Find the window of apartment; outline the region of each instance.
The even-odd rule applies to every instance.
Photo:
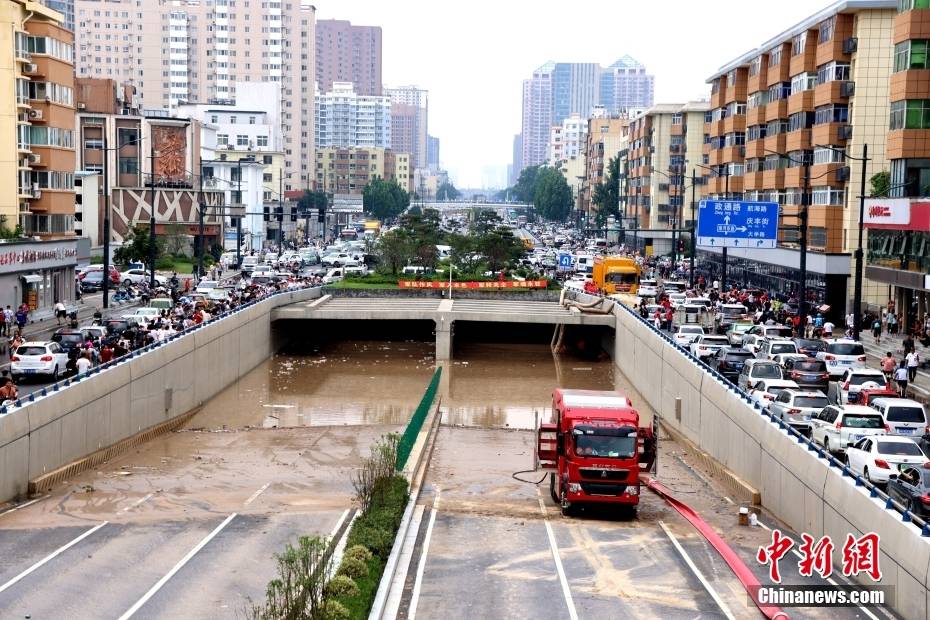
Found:
[[[46,100],[56,103],[69,106],[73,105],[73,89],[53,82],[28,82],[28,93],[29,99],[36,100]]]
[[[249,145],[248,135],[238,134],[236,137],[236,145],[239,147],[248,147]]]
[[[120,157],[118,163],[119,173],[124,174],[138,174],[139,170],[138,163],[138,158],[134,157]]]
[[[745,144],[745,133],[741,132],[731,132],[724,135],[724,146],[728,147],[733,146],[740,146]]]
[[[787,156],[787,167],[792,168],[801,167],[806,163],[810,163],[812,159],[812,151],[808,150],[796,150],[788,152]]]
[[[260,135],[256,137],[257,141],[257,146],[260,147],[267,147],[269,142],[268,140],[268,136],[266,135]]]
[[[769,171],[783,169],[787,167],[787,160],[783,155],[771,154],[765,157],[763,164],[763,170]]]
[[[676,113],[672,115],[672,124],[675,125],[681,125],[682,123],[682,114],[680,113]]]
[[[789,131],[796,131],[804,129],[808,129],[813,125],[814,115],[812,112],[798,112],[789,116]]]
[[[844,162],[844,156],[845,150],[841,147],[831,147],[836,150],[821,147],[816,147],[813,152],[813,164],[816,165],[831,163],[840,163]]]
[[[768,56],[768,66],[771,67],[779,65],[781,61],[782,50],[781,45],[769,51]]]
[[[745,172],[749,173],[753,172],[757,172],[762,170],[762,160],[759,158],[750,158],[745,160]]]
[[[815,117],[814,124],[821,124],[835,122],[845,123],[848,122],[848,105],[842,104],[830,104],[832,105],[820,106],[815,109]]]
[[[925,197],[930,196],[930,159],[924,158],[915,158],[911,159],[897,159],[891,161],[891,183],[893,188],[889,194],[893,197],[915,196]]]
[[[139,131],[135,128],[118,128],[117,133],[117,140],[120,147],[137,145],[139,141]]]
[[[745,114],[746,108],[746,104],[742,102],[731,102],[726,108],[728,117],[741,114]]]
[[[217,144],[220,145],[227,145],[229,142],[229,138],[228,134],[217,134]]]
[[[751,141],[765,138],[767,129],[766,125],[754,125],[747,128],[746,139],[747,141]]]
[[[704,123],[709,123],[713,121],[713,111],[706,111],[705,114]]]
[[[263,173],[263,182],[268,183],[273,181],[273,177],[272,173]]]
[[[272,164],[272,156],[268,155],[264,155],[266,156],[263,156],[263,164],[268,165]]]
[[[74,177],[73,173],[69,173],[54,171],[36,171],[34,170],[29,172],[32,185],[37,185],[42,189],[55,189],[70,190],[74,188]]]
[[[788,119],[776,119],[769,122],[766,126],[766,136],[769,137],[788,132],[789,123]]]
[[[812,193],[812,205],[824,205],[839,206],[844,204],[845,200],[845,190],[827,186],[821,186],[819,187],[814,187]]]
[[[765,105],[768,101],[768,91],[757,91],[748,95],[746,103],[746,109],[749,110]]]
[[[909,40],[895,45],[894,68],[895,72],[913,69],[923,69],[930,68],[930,63],[928,63],[928,47],[930,47],[930,41],[926,40]]]
[[[818,41],[821,44],[825,43],[831,40],[835,31],[836,15],[833,15],[820,23]]]
[[[900,129],[930,129],[930,100],[906,100],[891,102],[890,124],[889,126],[891,130]]]
[[[728,87],[731,87],[735,85],[737,71],[735,69],[730,71],[727,74],[727,83]]]
[[[800,188],[788,188],[784,190],[784,202],[779,204],[794,205],[802,205],[804,193]]]
[[[748,70],[748,74],[750,77],[753,76],[758,75],[761,69],[761,56],[757,56],[750,61]]]
[[[249,118],[249,124],[253,124],[252,125],[256,124],[256,116],[252,115],[250,115]]]
[[[74,148],[74,131],[69,129],[63,129],[59,128],[34,125],[18,125],[18,129],[22,134],[19,144],[45,145],[66,148]],[[96,148],[102,148],[102,143],[101,146]]]
[[[237,119],[236,115],[230,115],[229,122],[231,124],[235,124],[237,123]]]
[[[802,73],[791,77],[791,88],[790,93],[791,95],[813,89],[816,85],[817,81],[817,75],[813,73]]]
[[[211,121],[209,121],[213,124],[217,124],[218,122],[218,115],[214,115],[216,114],[212,115],[211,116]]]
[[[800,34],[795,36],[792,40],[792,57],[804,53],[807,34],[806,32]]]
[[[791,93],[791,82],[781,82],[773,85],[767,91],[768,95],[767,96],[768,102],[774,102],[788,97]]]
[[[712,111],[712,120],[717,121],[724,119],[728,116],[727,108],[717,108]]]
[[[720,82],[720,78],[719,78],[712,80],[712,94],[716,94],[719,90]]]
[[[930,8],[930,0],[898,0],[898,12],[904,12],[916,9],[926,9]]]
[[[84,150],[103,150],[103,140],[96,138],[88,138],[84,140]]]
[[[744,163],[729,163],[728,166],[728,172],[726,173],[730,176],[743,176],[744,172]]]
[[[822,84],[833,81],[840,80],[848,80],[850,73],[850,65],[847,63],[833,61],[820,66],[817,70],[817,84]]]

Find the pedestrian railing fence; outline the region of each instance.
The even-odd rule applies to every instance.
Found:
[[[396,467],[397,471],[403,471],[413,447],[432,406],[437,392],[442,369],[440,366],[435,372],[416,410],[407,425],[399,441]]]

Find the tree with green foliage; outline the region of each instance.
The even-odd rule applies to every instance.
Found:
[[[461,196],[461,192],[449,181],[445,181],[438,187],[436,195],[436,199],[440,201],[445,201],[456,200]]]
[[[9,227],[7,222],[9,222],[7,216],[0,216],[0,239],[9,240],[22,238],[24,233],[22,226],[17,223],[15,227]]]
[[[152,268],[149,261],[151,244],[150,233],[147,225],[138,224],[133,226],[125,243],[113,253],[113,262],[119,264],[127,264],[131,262],[144,262],[147,267]],[[165,236],[156,236],[155,261],[164,253]]]
[[[612,216],[616,218],[620,215],[619,207],[620,195],[620,161],[618,157],[613,157],[609,161],[606,177],[603,182],[597,184],[594,189],[593,196],[593,202],[597,207],[595,218],[597,228],[604,228],[607,223],[607,219]]]
[[[450,261],[454,269],[454,272],[458,274],[474,274],[478,272],[483,261],[483,258],[477,249],[477,237],[472,235],[452,234],[447,241],[451,248],[450,257]]]
[[[382,234],[378,241],[377,254],[381,271],[386,271],[395,276],[409,263],[414,253],[413,245],[407,233],[402,229],[398,228]]]
[[[525,168],[521,171],[517,181],[513,188],[512,196],[515,200],[529,204],[534,202],[536,191],[537,182],[542,166],[530,166]]]
[[[871,196],[876,197],[886,197],[891,187],[890,171],[885,170],[875,174],[870,178],[871,192]]]
[[[321,190],[310,191],[306,189],[303,194],[298,200],[298,212],[302,214],[313,213],[328,207],[328,197],[326,193]],[[307,217],[307,215],[302,216]]]
[[[375,178],[365,188],[363,192],[363,211],[368,216],[383,221],[391,220],[398,217],[409,205],[410,200],[408,192],[402,189],[395,180],[387,181],[380,178]]]
[[[539,172],[536,179],[536,188],[533,201],[536,211],[541,217],[552,221],[563,222],[569,217],[573,202],[572,192],[564,176],[556,169],[549,167],[544,167]]]
[[[407,212],[400,218],[400,227],[406,234],[411,243],[412,253],[418,264],[430,270],[435,269],[438,258],[438,252],[436,245],[441,241],[441,215],[436,209],[425,209],[419,214]]]
[[[501,225],[503,221],[499,214],[494,209],[476,209],[472,211],[473,217],[470,227],[471,235],[478,236],[482,236]]]
[[[511,229],[499,226],[476,239],[476,248],[486,261],[490,271],[499,271],[509,264],[524,257],[526,253],[526,249],[521,240],[515,237]]]

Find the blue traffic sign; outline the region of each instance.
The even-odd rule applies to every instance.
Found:
[[[572,255],[563,253],[558,255],[558,270],[572,270],[574,267],[574,261]]]
[[[772,202],[752,202],[717,200],[700,201],[698,216],[696,239],[697,245],[701,247],[734,247],[756,249],[774,249],[777,243],[779,204]]]

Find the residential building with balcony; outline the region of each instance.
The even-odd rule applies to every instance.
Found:
[[[850,305],[851,287],[847,288],[853,267],[850,256],[857,246],[859,181],[863,163],[844,156],[861,157],[864,145],[868,144],[867,177],[888,168],[886,151],[895,0],[841,0],[814,14],[751,51],[725,64],[707,80],[711,87],[711,107],[704,130],[706,137],[702,164],[711,169],[707,190],[708,197],[777,202],[781,206],[778,247],[772,250],[729,249],[726,282],[765,289],[790,297],[797,293],[800,276],[801,211],[807,204],[807,293],[809,303],[829,305],[838,320]],[[721,250],[704,248],[700,253],[701,267],[717,278],[722,271]],[[867,281],[864,298],[878,299],[886,292]]]
[[[410,153],[397,153],[389,149],[380,148],[331,147],[318,149],[316,187],[330,194],[349,195],[361,195],[368,184],[376,178],[396,181],[401,188],[408,192],[412,192],[414,188],[414,168]]]
[[[694,101],[682,104],[659,104],[631,118],[629,122],[626,180],[626,228],[638,230],[633,244],[647,253],[664,254],[672,252],[673,229],[690,226],[692,219],[692,196],[695,204],[704,194],[703,171],[698,165],[704,141],[704,121],[710,105],[705,101]]]
[[[583,154],[585,146],[587,130],[587,119],[583,118],[578,114],[572,114],[557,125],[553,125],[550,132],[547,163],[552,166],[558,167],[560,162]]]
[[[321,149],[332,147],[344,148],[357,147],[390,149],[392,144],[392,105],[390,96],[379,96],[361,95],[355,92],[352,82],[335,82],[331,91],[316,93],[315,124],[316,145]]]
[[[601,108],[587,122],[583,152],[583,177],[577,203],[578,207],[589,221],[593,221],[594,211],[593,196],[594,188],[604,180],[605,171],[612,157],[616,157],[620,151],[626,148],[629,122],[627,115],[615,114],[608,114]]]

